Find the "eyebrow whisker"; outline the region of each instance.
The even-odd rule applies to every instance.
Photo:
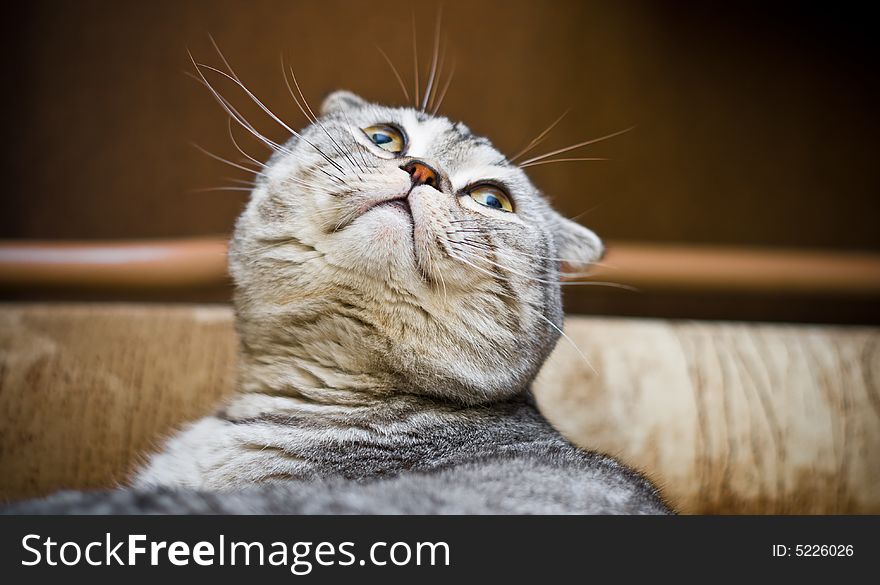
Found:
[[[609,139],[621,135],[634,129],[635,125],[630,127],[598,138],[585,141],[566,147],[555,150],[539,156],[533,157],[522,162],[519,166],[521,168],[526,165],[542,160],[554,155],[559,154],[585,146]]]
[[[417,49],[417,33],[415,11],[413,8],[412,17],[412,29],[413,51],[414,90],[414,107],[418,109],[419,101],[419,91],[420,87],[419,80],[419,67]]]
[[[525,168],[553,163],[581,161],[606,161],[610,159],[604,157],[579,157],[575,158],[562,158],[558,159],[542,160],[530,163],[524,163],[518,166],[520,168]]]
[[[456,62],[453,56],[453,60],[449,74],[442,90],[440,93],[437,103],[432,110],[431,114],[436,115],[440,108],[444,100],[453,78],[456,70]]]
[[[568,108],[552,123],[536,137],[530,141],[526,147],[519,151],[519,152],[509,159],[511,163],[528,152],[542,142],[545,138],[553,129],[572,109]]]
[[[380,46],[376,45],[376,47],[387,63],[391,69],[400,87],[404,94],[406,101],[409,102],[411,98],[405,86],[405,84],[399,72],[389,57],[386,53]]]
[[[435,35],[432,60],[430,70],[429,77],[426,86],[424,96],[421,103],[421,110],[423,113],[426,109],[431,96],[437,70],[440,42],[440,36],[442,17],[442,4],[439,5],[437,19],[435,26]]]

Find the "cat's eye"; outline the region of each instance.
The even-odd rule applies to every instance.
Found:
[[[404,151],[406,144],[405,138],[399,130],[391,126],[382,124],[366,127],[362,130],[370,140],[379,147],[387,151],[398,155]]]
[[[476,186],[468,191],[468,195],[475,201],[481,205],[491,208],[507,212],[513,212],[513,205],[508,195],[500,188],[493,185],[486,184]]]

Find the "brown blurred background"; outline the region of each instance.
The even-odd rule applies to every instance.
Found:
[[[573,110],[536,153],[637,125],[634,131],[584,150],[582,156],[608,156],[609,162],[565,163],[535,167],[530,174],[563,214],[575,216],[609,240],[879,252],[880,171],[875,143],[880,133],[880,93],[869,17],[852,6],[827,9],[754,3],[722,8],[715,3],[446,0],[442,26],[458,68],[441,112],[490,137],[503,152],[513,154],[570,106]],[[417,15],[422,76],[427,66],[438,2],[252,1],[32,2],[19,4],[5,19],[2,50],[6,75],[6,183],[0,206],[0,239],[103,239],[193,236],[228,233],[247,195],[237,191],[203,191],[247,176],[193,149],[192,142],[229,159],[239,158],[228,136],[225,114],[205,89],[188,77],[187,47],[202,62],[221,64],[208,38],[210,32],[251,90],[293,127],[305,124],[285,88],[279,57],[286,54],[313,105],[334,88],[348,88],[374,101],[403,103],[396,81],[374,45],[381,45],[409,81],[412,74],[411,7]],[[650,315],[880,323],[877,298],[800,294],[796,299],[766,291],[751,295],[647,290],[640,294],[571,288],[565,297],[572,311]],[[218,86],[270,137],[281,141],[286,133],[247,104],[243,94],[222,83]],[[224,300],[225,291],[190,291],[185,298]],[[238,132],[244,144],[259,158],[267,152]],[[1,298],[32,298],[29,291],[3,290]]]

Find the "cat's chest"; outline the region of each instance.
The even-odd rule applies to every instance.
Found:
[[[312,446],[304,455],[315,464],[320,475],[339,475],[350,478],[362,478],[396,474],[403,471],[429,470],[451,466],[479,459],[502,458],[512,454],[522,454],[551,443],[563,442],[554,431],[539,420],[528,418],[490,416],[480,420],[457,421],[453,424],[416,428],[404,433],[395,434],[369,433],[340,433],[338,437]]]

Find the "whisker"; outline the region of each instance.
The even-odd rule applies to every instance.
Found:
[[[211,158],[241,170],[258,175],[263,175],[263,173],[259,171],[231,161],[213,153],[207,150],[195,143],[191,143],[192,146],[204,154]]]
[[[546,256],[528,253],[520,251],[515,251],[507,250],[508,254],[523,256],[530,258],[533,258],[547,260],[570,263],[574,264],[583,262],[581,260]],[[590,262],[591,266],[603,267],[615,269],[615,267],[603,262]],[[486,246],[486,244],[465,238],[463,241],[473,244],[480,244]]]
[[[218,187],[204,188],[189,189],[190,192],[199,192],[222,191],[237,191],[248,192],[252,191],[252,188],[243,187],[223,186]]]
[[[420,87],[419,80],[419,69],[417,49],[417,33],[415,12],[413,8],[412,17],[412,29],[413,51],[414,88],[414,93],[415,97],[414,102],[414,107],[418,108],[419,100],[419,91]]]
[[[270,110],[246,87],[220,49],[213,36],[209,34],[209,38],[215,50],[231,75],[231,77],[224,72],[212,67],[205,65],[204,66],[226,77],[236,83],[263,111],[284,128],[310,145],[317,151],[332,165],[336,167],[339,171],[345,173],[344,169],[324,154],[320,149],[291,128],[279,118]],[[190,54],[191,60],[195,63]],[[341,177],[338,177],[345,184]]]
[[[314,148],[325,160],[339,171],[345,174],[345,169],[340,165],[329,157],[318,147],[284,122],[279,118],[268,108],[239,80],[234,76],[206,64],[197,63],[197,67],[203,67],[225,77],[239,86],[252,100],[262,110],[281,126],[293,135],[299,138]],[[347,185],[342,177],[337,177],[344,183]]]
[[[391,60],[382,48],[376,45],[376,47],[383,57],[391,69],[394,75],[397,80],[400,87],[404,94],[407,103],[410,102],[410,97],[403,80],[399,72]]]
[[[357,151],[360,155],[361,160],[364,166],[373,169],[377,168],[377,164],[369,164],[364,156],[364,152],[367,151],[366,147],[355,141],[355,146]],[[347,113],[343,109],[343,116],[346,120],[346,124],[351,128],[353,125]]]
[[[588,281],[568,282],[550,281],[522,273],[502,264],[492,261],[487,258],[472,254],[469,254],[462,249],[457,250],[469,257],[487,262],[511,273],[533,281],[548,284],[557,284],[561,286],[607,286],[613,288],[618,288],[634,292],[638,292],[637,288],[627,285],[619,283],[600,281]]]
[[[612,138],[633,130],[636,126],[631,126],[631,127],[597,138],[581,142],[564,148],[558,149],[536,157],[534,157],[522,162],[519,166],[522,168],[523,166],[537,161],[542,160],[554,155],[559,154],[585,146]]]
[[[479,255],[473,254],[469,254],[463,250],[460,250],[460,252],[472,258],[481,260],[505,270],[511,273],[533,281],[548,284],[557,284],[557,282],[543,279],[520,272],[509,267]]]
[[[188,72],[186,73],[204,85],[232,119],[271,149],[277,152],[281,152],[298,160],[302,160],[294,152],[264,136],[227,100],[210,84],[198,68],[191,54],[190,57],[198,75],[198,76]],[[343,184],[337,176],[331,174],[323,169],[316,169],[333,181]]]
[[[527,144],[528,145],[508,160],[511,163],[528,152],[542,142],[544,139],[561,120],[570,112],[571,108],[568,108],[551,124],[535,138]]]
[[[234,135],[233,130],[232,121],[230,118],[227,122],[228,129],[228,133],[233,144],[236,149],[244,156],[252,162],[256,164],[265,169],[266,165],[256,159],[243,150],[243,149],[238,143]]]
[[[603,204],[599,203],[583,211],[572,217],[567,218],[572,221],[577,221],[582,217],[594,211],[599,208]]]
[[[559,258],[533,254],[518,251],[508,250],[505,255],[519,257],[520,259],[527,258],[532,258],[566,263],[578,264],[582,262],[581,260]],[[463,240],[455,241],[455,243],[469,246],[481,251],[494,252],[494,248],[483,242],[479,242],[466,238]],[[558,273],[561,277],[567,278],[588,277],[592,276],[592,272],[568,272],[559,270]],[[590,267],[601,267],[613,269],[618,268],[601,262],[589,262]]]
[[[593,372],[593,373],[598,375],[598,372],[591,363],[586,356],[570,337],[566,334],[553,322],[542,314],[538,313],[538,316],[549,324],[567,340]]]
[[[280,145],[269,139],[256,130],[237,109],[232,106],[231,103],[220,95],[199,71],[198,76],[187,71],[186,74],[192,77],[207,87],[214,97],[232,119],[233,119],[241,126],[247,130],[256,138],[262,142],[275,152],[285,152],[285,154],[293,154],[292,152]],[[195,67],[195,60],[193,64]]]
[[[440,108],[444,100],[453,78],[456,70],[456,63],[454,59],[451,66],[451,69],[443,88],[440,94],[438,101],[436,105],[432,111],[432,115],[436,115]]]
[[[450,233],[486,233],[485,229],[473,227],[457,227]],[[509,234],[510,233],[517,233],[517,230],[510,229],[506,228],[501,228],[495,227],[490,230],[495,233]]]
[[[583,161],[606,161],[610,159],[603,157],[578,157],[576,158],[567,158],[544,160],[531,163],[526,163],[519,165],[519,168],[525,168],[553,163]]]
[[[291,134],[298,136],[298,133],[294,130],[277,116],[256,97],[243,83],[234,71],[229,65],[222,53],[218,52],[221,59],[230,71],[230,74],[206,64],[196,62],[190,53],[193,64],[199,72],[200,77],[207,83],[206,79],[199,69],[204,68],[214,72],[230,80],[243,90],[257,106]]]
[[[308,110],[309,114],[306,113],[290,86],[282,58],[282,71],[286,85],[290,93],[300,110],[306,118],[315,123],[320,127],[330,140],[336,150],[343,158],[347,160],[350,167],[360,181],[364,180],[358,174],[354,167],[357,163],[346,154],[316,115],[308,103],[299,85],[292,67],[290,67],[290,73],[302,102]],[[364,169],[359,169],[364,173]]]
[[[442,3],[438,9],[437,20],[435,26],[435,35],[433,53],[430,71],[423,99],[421,105],[421,111],[425,112],[431,94],[437,71],[437,66],[439,54],[440,35],[442,16]]]
[[[267,177],[265,173],[256,171],[221,158],[205,150],[194,143],[195,147],[209,156],[226,163],[253,173],[257,176]],[[228,126],[229,134],[232,141],[237,150],[249,160],[263,168],[267,167],[245,152],[240,146],[236,140],[232,131],[231,120],[228,120]],[[289,177],[289,179],[302,186],[317,190],[323,189],[321,186],[314,184],[297,177]],[[255,182],[240,180],[242,179],[234,179],[230,178],[229,180],[255,186]]]
[[[431,96],[428,107],[433,113],[439,87],[439,82],[442,76],[444,70],[446,55],[448,47],[448,39],[444,37],[442,41],[442,45],[439,63],[437,70],[437,80],[438,84],[434,86],[434,91]]]

